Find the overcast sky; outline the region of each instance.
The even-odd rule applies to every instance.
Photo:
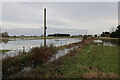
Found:
[[[44,2],[46,3],[42,2],[3,2],[2,7],[2,21],[3,25],[2,26],[2,30],[5,31],[5,30],[9,32],[9,34],[14,35],[22,35],[20,34],[29,35],[41,35],[43,32],[43,9],[46,8],[47,10],[47,27],[48,34],[55,33],[70,33],[71,35],[82,34],[86,34],[86,32],[89,34],[98,34],[104,31],[106,31],[110,30],[111,27],[116,27],[118,23],[118,3],[116,2],[50,2],[52,3]]]

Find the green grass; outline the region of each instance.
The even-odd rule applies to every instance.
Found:
[[[118,39],[120,38],[116,38],[106,37],[99,37],[95,39]]]
[[[85,51],[85,49],[80,53],[79,54],[78,56],[80,56],[78,57],[84,61],[80,61],[81,64],[89,66],[95,66],[99,68],[99,71],[104,72],[112,72],[117,73],[118,71],[118,47],[116,46],[112,47],[114,46],[111,47],[101,46],[94,46],[88,54],[87,51],[88,50],[87,47]]]
[[[66,74],[64,75],[67,75],[68,74],[70,78],[70,75],[71,77],[70,73],[75,71],[75,72],[79,69],[83,70],[82,74],[83,73],[87,71],[86,69],[85,71],[81,68],[79,67],[81,66],[96,67],[97,67],[99,72],[106,72],[104,73],[112,72],[118,74],[118,47],[116,46],[109,47],[103,46],[96,46],[98,45],[94,46],[91,50],[90,49],[90,47],[93,45],[91,44],[85,47],[84,48],[82,51],[78,52],[77,58],[76,56],[68,57],[64,60],[64,65],[67,65],[72,66],[70,69],[68,68],[65,70],[69,72]],[[72,73],[73,76],[77,76],[78,74]],[[88,54],[88,49],[89,51],[90,50],[90,52]],[[74,68],[77,66],[78,66],[78,68]],[[81,72],[79,75],[80,76],[81,76]]]
[[[63,57],[58,60],[53,61],[53,62],[41,64],[41,65],[34,66],[34,68],[30,71],[21,73],[20,76],[15,75],[15,77],[30,78],[79,78],[83,77],[83,75],[92,71],[95,72],[99,73],[102,72],[106,74],[112,73],[118,76],[118,47],[116,46],[112,46],[108,47],[106,46],[102,46],[102,42],[99,46],[97,45],[98,43],[91,42],[91,43],[84,46],[81,50],[79,48],[76,55],[68,55]],[[29,59],[29,55],[27,54],[18,58],[21,60],[24,60],[20,62],[22,62],[27,61],[25,60]],[[64,48],[67,46],[62,46],[64,47],[60,47],[60,48]]]
[[[4,40],[3,38],[2,42],[14,41],[16,40],[8,40],[10,39]]]
[[[4,53],[9,51],[11,50],[1,50],[0,51],[2,51],[2,53]]]
[[[80,50],[76,56],[66,56],[59,60],[57,60],[52,63],[48,64],[43,64],[42,66],[38,66],[34,68],[33,69],[33,70],[29,72],[33,75],[31,76],[34,77],[38,77],[36,74],[41,73],[43,74],[39,74],[39,77],[54,77],[67,78],[80,78],[87,72],[89,72],[93,69],[87,69],[91,67],[92,68],[97,67],[98,71],[99,72],[103,72],[107,74],[111,72],[116,74],[117,76],[118,74],[118,47],[116,46],[108,47],[104,46],[100,46],[94,45],[91,49],[90,47],[94,44],[96,43],[92,43],[90,44],[85,46],[82,50],[81,52]],[[26,77],[31,77],[28,73]],[[88,54],[88,50],[90,51]],[[35,73],[33,74],[31,73]],[[94,72],[94,69],[93,70]]]

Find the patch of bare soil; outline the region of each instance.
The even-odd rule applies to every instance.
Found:
[[[81,77],[84,78],[118,78],[118,76],[111,72],[110,73],[98,72],[94,71],[90,71],[90,72],[83,73],[85,74]]]

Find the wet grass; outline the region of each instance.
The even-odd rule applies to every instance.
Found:
[[[9,41],[15,41],[15,40],[3,39],[2,40],[3,43],[7,43]]]
[[[102,40],[104,42],[109,42],[113,43],[117,45],[120,45],[120,38],[116,38],[106,37],[99,37],[94,39],[98,40]]]
[[[118,39],[120,38],[116,38],[106,37],[99,37],[95,39]]]
[[[50,56],[52,56],[57,50],[56,46],[55,48],[52,44],[46,47],[46,51],[43,46],[39,47],[36,47],[32,48],[30,52],[25,53],[21,53],[13,57],[9,57],[9,56],[2,60],[3,64],[2,62],[2,68],[3,66],[2,70],[3,74],[3,78],[5,78],[9,76],[14,73],[18,72],[23,68],[26,66],[30,66],[34,65],[35,66],[40,65],[47,62]]]
[[[99,73],[94,76],[90,76],[93,78],[98,77],[110,78],[110,76],[107,75],[110,73],[112,73],[115,75],[111,77],[115,78],[118,76],[118,47],[116,46],[112,47],[114,46],[110,47],[102,46],[95,45],[94,44],[95,43],[92,43],[90,44],[89,45],[84,47],[82,50],[83,51],[78,52],[77,56],[73,57],[69,57],[64,60],[64,65],[66,65],[67,64],[73,66],[70,69],[70,71],[69,70],[68,68],[68,72],[70,78],[72,76],[77,77],[79,74],[79,78],[80,76],[82,77],[89,78],[89,76],[83,74],[87,74],[85,73],[89,72],[88,73],[92,71],[95,72]],[[84,70],[82,75],[81,72],[77,73],[76,72],[76,71],[82,68],[79,67],[82,67],[86,69],[85,72]],[[104,76],[103,75],[103,74],[100,76],[97,75],[100,73],[104,73],[106,75],[108,76]],[[93,45],[95,46],[93,46],[90,50],[90,48]],[[75,68],[76,66],[79,68]],[[74,72],[76,73],[70,73],[72,72]],[[72,68],[74,69],[72,70],[71,70]],[[88,51],[89,49],[89,53]]]
[[[112,72],[116,74],[117,76],[118,74],[118,47],[116,46],[106,47],[108,46],[100,46],[94,45],[92,49],[91,48],[90,52],[87,52],[88,48],[87,50],[87,46],[85,51],[84,49],[81,53],[82,54],[77,55],[84,61],[80,61],[81,64],[82,62],[82,64],[87,66],[90,67],[97,67],[98,68],[98,72],[106,72],[104,73]]]
[[[64,78],[71,77],[70,75],[72,74],[68,72],[70,71],[73,71],[74,74],[75,71],[74,70],[78,71],[79,73],[80,71],[82,76],[82,72],[87,71],[84,67],[81,66],[77,68],[82,68],[82,70],[77,70],[75,64],[77,63],[73,61],[77,61],[78,60],[74,59],[77,54],[77,48],[73,49],[75,50],[69,51],[69,54],[68,55],[63,57],[58,60],[53,61],[53,62],[42,64],[41,66],[37,66],[33,68],[30,72],[24,72],[19,76],[16,75],[16,77],[31,78],[46,78],[44,77],[51,78],[58,78],[59,77]],[[83,42],[79,42],[80,45],[84,43],[84,45],[86,45],[84,41]],[[72,77],[77,77],[78,76],[74,76]]]
[[[72,44],[68,46],[59,47],[61,48],[65,48],[70,47],[76,45],[80,47],[73,49],[75,50],[69,51],[69,54],[63,57],[62,57],[58,60],[52,61],[54,62],[48,62],[41,58],[46,54],[42,51],[44,53],[39,61],[39,57],[42,54],[38,54],[39,50],[40,49],[33,49],[32,51],[36,53],[34,56],[32,55],[27,54],[23,56],[20,56],[19,59],[23,61],[20,62],[23,63],[30,60],[29,58],[34,59],[36,59],[37,65],[34,66],[31,71],[25,71],[18,75],[15,74],[14,77],[19,78],[118,78],[118,47],[116,46],[102,46],[102,42],[98,47],[98,43],[94,43],[93,40],[89,40],[87,41],[83,41],[76,44]],[[14,65],[17,64],[15,65],[19,64],[19,60],[18,62],[12,62],[11,61],[7,62],[5,61],[7,66],[7,63],[14,63]],[[39,65],[37,64],[41,63],[41,61],[45,62]],[[50,48],[47,52],[48,53],[50,52],[48,51],[54,48]],[[52,50],[53,52],[55,51],[53,50]],[[51,55],[50,53],[49,56]],[[32,57],[27,57],[30,56]],[[15,61],[17,61],[16,59]],[[46,60],[46,57],[45,58]],[[4,66],[5,68],[5,65]]]
[[[96,43],[92,42],[88,44],[83,44],[86,46],[82,46],[78,48],[72,52],[70,53],[75,55],[72,55],[68,54],[68,55],[63,57],[58,60],[56,60],[50,63],[46,64],[42,64],[41,66],[37,66],[32,69],[32,70],[28,72],[24,72],[18,77],[28,78],[118,78],[118,47],[116,46],[106,47],[108,46],[102,46],[102,44],[98,46]],[[89,49],[89,53],[88,51]],[[15,76],[17,77],[19,76]]]
[[[1,50],[0,51],[2,51],[2,53],[4,53],[9,51],[11,50]]]
[[[4,54],[9,51],[11,50],[0,50],[1,53]]]

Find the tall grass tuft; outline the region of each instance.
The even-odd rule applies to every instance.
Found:
[[[36,47],[32,48],[30,54],[32,54],[32,55],[31,59],[36,63],[43,63],[47,61],[48,61],[49,57],[53,55],[57,50],[56,46],[55,48],[53,44],[50,44],[50,45],[46,47],[46,51],[43,46],[39,47]]]

